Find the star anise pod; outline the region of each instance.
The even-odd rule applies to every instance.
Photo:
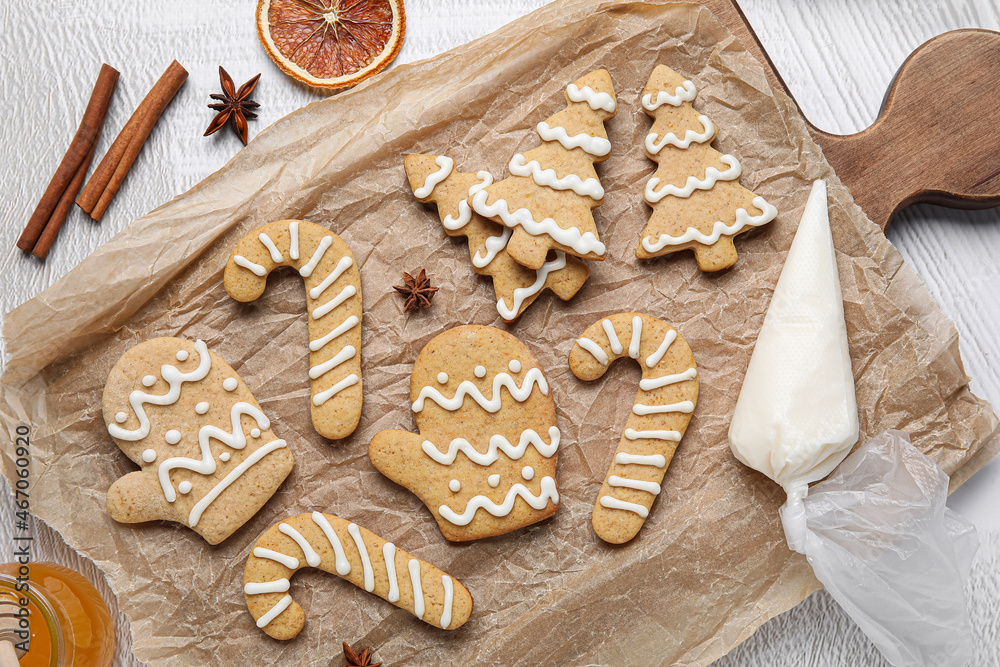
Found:
[[[367,647],[359,654],[354,651],[345,641],[343,645],[344,656],[346,661],[346,667],[381,667],[383,662],[372,663],[372,653],[371,649]]]
[[[406,314],[416,310],[429,307],[431,304],[431,299],[439,288],[430,286],[430,280],[426,275],[425,269],[421,269],[419,273],[415,278],[408,273],[404,272],[403,275],[405,284],[392,287],[407,298],[403,307]]]
[[[258,115],[251,110],[259,108],[259,104],[250,98],[257,84],[261,74],[257,75],[236,90],[233,80],[221,65],[219,71],[223,94],[210,94],[211,98],[219,102],[207,105],[212,109],[218,112],[203,136],[208,136],[216,132],[229,122],[243,144],[247,145],[248,131],[247,119],[256,119]]]

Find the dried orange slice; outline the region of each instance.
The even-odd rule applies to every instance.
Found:
[[[385,69],[399,53],[405,31],[405,18],[403,0],[259,0],[257,10],[257,26],[259,39],[270,57],[285,73],[312,86],[329,89],[338,89],[352,86]]]

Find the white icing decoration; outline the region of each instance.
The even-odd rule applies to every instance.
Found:
[[[364,585],[365,591],[372,592],[374,589],[374,574],[367,548],[363,540],[358,526],[351,522],[348,526],[348,531],[355,543],[361,559],[363,568]]]
[[[729,168],[722,173],[715,167],[707,167],[705,174],[705,178],[700,180],[695,176],[688,177],[683,188],[668,184],[663,186],[659,191],[654,190],[661,182],[659,178],[654,176],[646,184],[644,196],[646,201],[652,204],[657,203],[667,196],[675,196],[681,198],[686,198],[691,196],[695,190],[711,190],[718,181],[730,181],[738,179],[742,172],[741,165],[734,156],[726,154],[721,156],[720,161],[726,164]]]
[[[132,430],[127,430],[116,425],[108,425],[108,431],[114,437],[122,440],[131,441],[141,440],[149,435],[150,423],[142,404],[161,405],[173,405],[179,397],[181,386],[184,382],[200,381],[207,376],[211,368],[211,360],[207,347],[202,341],[198,340],[194,346],[199,355],[199,364],[196,369],[188,373],[181,373],[176,367],[169,365],[161,366],[161,375],[168,384],[169,388],[166,393],[159,395],[154,395],[138,390],[131,392],[129,396],[129,402],[139,421],[140,425],[138,429]]]
[[[606,319],[602,321],[602,327],[609,340],[610,345],[614,354],[621,354],[624,350],[623,346],[618,337],[612,322]]]
[[[194,507],[189,516],[189,526],[194,527],[198,522],[203,512],[212,502],[247,470],[268,454],[275,450],[287,447],[285,441],[278,439],[265,444],[255,451],[231,471],[225,478],[209,491]]]
[[[314,567],[318,567],[322,559],[300,532],[290,525],[283,522],[278,525],[279,531],[293,539],[302,551],[308,565]]]
[[[477,378],[482,378],[486,376],[486,371],[485,367],[481,365],[477,365],[474,370],[474,373]]]
[[[511,373],[518,373],[521,371],[522,365],[520,361],[515,359],[508,362],[508,368]]]
[[[354,264],[353,259],[348,256],[343,256],[335,267],[330,273],[320,284],[309,291],[309,296],[313,299],[318,299],[327,288],[331,285],[349,268]]]
[[[142,385],[146,387],[150,387],[155,384],[157,380],[155,376],[151,375],[145,375],[141,381]]]
[[[357,295],[357,288],[353,285],[346,285],[338,295],[329,301],[315,308],[312,313],[313,320],[318,319],[324,316],[353,296]]]
[[[258,237],[261,242],[269,252],[272,262],[279,263],[283,261],[283,257],[272,240],[267,234],[262,232]]]
[[[541,478],[541,490],[539,495],[535,496],[522,483],[514,484],[507,494],[503,503],[498,505],[485,496],[479,495],[472,498],[467,505],[463,513],[459,514],[445,505],[439,506],[439,514],[446,520],[458,526],[468,525],[474,518],[476,511],[481,508],[496,517],[506,516],[512,511],[515,500],[519,496],[529,504],[533,509],[540,510],[545,509],[550,499],[553,503],[558,504],[559,496],[554,479],[548,476]]]
[[[526,481],[530,481],[534,476],[535,472],[532,466],[524,466],[521,472],[522,478],[526,480]]]
[[[290,239],[289,257],[293,260],[299,260],[299,238],[298,234],[299,228],[299,221],[294,220],[289,222],[288,230]]]
[[[684,102],[690,102],[694,100],[697,94],[694,84],[689,80],[685,80],[680,87],[679,85],[673,94],[666,91],[658,91],[654,100],[651,93],[645,94],[642,98],[642,106],[647,110],[652,112],[664,104],[668,104],[675,107],[679,106]]]
[[[449,380],[448,374],[444,372],[440,372],[437,376],[437,381],[441,384],[446,384]]]
[[[261,431],[259,428],[255,428],[251,430],[251,437],[255,438],[255,439],[260,437],[261,435]]]
[[[309,342],[309,349],[314,352],[319,350],[328,343],[359,324],[360,320],[357,316],[352,315],[330,332],[321,338]]]
[[[642,329],[642,319],[638,316],[634,316],[632,320],[632,336],[629,347],[629,356],[634,359],[638,358],[640,350]]]
[[[316,379],[357,355],[356,347],[347,344],[337,355],[326,361],[310,368],[308,376],[312,379]]]
[[[680,432],[669,430],[642,430],[638,431],[627,427],[624,432],[625,437],[629,440],[646,439],[654,439],[679,442],[682,436]]]
[[[679,245],[693,241],[707,245],[711,245],[717,242],[722,235],[733,235],[739,232],[747,226],[760,226],[769,222],[777,216],[777,209],[766,201],[763,197],[758,196],[753,199],[753,205],[762,211],[760,215],[752,216],[742,207],[736,210],[736,221],[731,225],[727,225],[721,220],[714,223],[712,233],[707,235],[692,227],[688,227],[685,233],[676,237],[665,234],[660,235],[658,239],[654,241],[652,236],[642,239],[642,246],[649,252],[656,252],[669,245]]]
[[[698,119],[704,130],[700,133],[692,129],[685,130],[684,139],[679,139],[675,133],[669,131],[657,144],[658,134],[651,132],[645,137],[645,148],[650,154],[657,155],[665,145],[669,144],[680,149],[688,149],[692,143],[704,143],[710,141],[715,135],[715,127],[711,120],[705,115],[699,115]]]
[[[603,110],[610,113],[616,112],[616,103],[614,98],[609,94],[605,92],[598,92],[589,86],[585,86],[581,89],[575,84],[569,84],[566,90],[569,99],[575,102],[586,102],[592,110]]]
[[[505,200],[499,198],[494,204],[487,204],[489,193],[482,191],[473,196],[473,208],[479,214],[489,218],[499,217],[507,227],[521,226],[526,232],[533,236],[547,234],[555,241],[583,255],[594,253],[598,255],[605,255],[606,247],[593,232],[581,233],[581,229],[574,227],[563,229],[550,217],[537,222],[527,208],[521,208],[511,213]]]
[[[304,266],[299,269],[299,274],[304,278],[309,278],[322,259],[326,252],[333,242],[333,236],[324,236],[321,240],[310,260]]]
[[[504,227],[500,235],[488,237],[484,242],[485,250],[485,254],[482,254],[484,249],[478,249],[472,260],[473,265],[477,268],[484,268],[490,264],[495,258],[506,246],[512,234],[512,228]]]
[[[255,547],[252,552],[254,557],[275,561],[289,569],[294,570],[298,569],[299,565],[298,559],[284,554],[261,547]]]
[[[146,463],[152,463],[157,457],[157,453],[152,449],[147,449],[142,452],[141,459]]]
[[[394,603],[399,601],[400,595],[396,571],[395,562],[396,546],[390,542],[386,542],[383,546],[382,550],[389,583],[389,590],[386,599],[390,602]]]
[[[127,414],[123,411],[121,411],[116,413],[115,418],[116,423],[124,423],[128,418]]]
[[[178,361],[182,362],[187,360],[190,354],[185,350],[180,350],[176,353],[175,357]]]
[[[461,485],[460,481],[456,479],[452,479],[449,483],[449,488],[452,492],[456,493],[461,490]]]
[[[666,458],[662,455],[638,455],[621,452],[615,456],[615,463],[626,465],[647,465],[662,468],[666,466]]]
[[[594,341],[585,337],[581,337],[576,342],[580,347],[590,353],[595,359],[597,361],[603,365],[608,365],[609,358],[605,351]]]
[[[551,458],[558,450],[561,435],[557,426],[551,426],[548,431],[551,444],[546,444],[538,433],[532,429],[527,429],[522,432],[516,447],[501,434],[492,435],[486,452],[479,452],[473,445],[463,438],[455,438],[450,443],[447,452],[441,452],[433,443],[425,440],[422,444],[422,449],[428,456],[441,465],[453,465],[460,451],[464,453],[471,461],[481,466],[488,466],[498,461],[501,450],[511,460],[521,460],[530,444],[545,458]]]
[[[620,500],[609,496],[602,496],[599,503],[606,508],[623,510],[635,513],[644,519],[648,517],[648,509],[638,504]]]
[[[425,606],[422,586],[420,562],[416,559],[410,559],[408,563],[408,570],[413,591],[414,603],[414,615],[419,619],[423,620],[423,616],[425,611]]]
[[[646,358],[645,363],[648,368],[653,368],[660,362],[667,351],[677,337],[677,332],[673,329],[669,329],[665,335],[663,340],[655,352]]]
[[[262,266],[251,261],[240,255],[235,255],[233,259],[235,264],[249,270],[259,277],[263,277],[267,274],[267,270]]]
[[[495,488],[499,486],[500,482],[500,474],[493,474],[488,477],[488,483],[491,487]]]
[[[459,202],[459,214],[458,218],[454,218],[449,214],[443,219],[442,223],[445,228],[450,231],[454,231],[462,228],[471,221],[472,210],[467,200],[463,200]],[[485,171],[479,171],[476,176],[482,181],[470,187],[468,191],[468,196],[470,197],[480,190],[494,182],[492,175]]]
[[[613,475],[608,478],[608,485],[614,487],[627,488],[644,491],[652,494],[657,495],[661,492],[661,487],[658,483],[652,482],[629,479]]]
[[[535,129],[544,141],[558,141],[565,149],[570,150],[580,148],[587,153],[599,157],[607,156],[611,150],[611,144],[609,140],[603,137],[596,137],[586,133],[582,133],[570,136],[564,127],[558,126],[552,127],[545,121],[540,121]]]
[[[178,486],[178,492],[183,495],[189,494],[192,489],[192,485],[190,481],[185,480],[180,482]]]
[[[231,392],[235,390],[238,386],[238,382],[235,378],[231,377],[227,378],[223,381],[223,387],[226,391]]]
[[[508,308],[504,299],[497,300],[497,310],[503,319],[513,319],[517,314],[526,298],[538,293],[543,289],[548,276],[551,272],[560,270],[566,266],[566,255],[561,251],[555,251],[556,256],[554,260],[544,263],[542,267],[536,271],[536,279],[534,283],[527,287],[516,288],[513,293],[513,308]]]
[[[647,391],[693,379],[697,376],[697,370],[693,367],[681,373],[648,379],[642,379],[640,382],[640,389]]]
[[[228,462],[229,461],[231,456],[229,452],[221,452],[218,457],[220,461],[224,462]]]
[[[314,511],[311,516],[314,523],[319,526],[330,544],[335,553],[335,567],[337,574],[344,576],[350,573],[351,566],[339,537],[326,517],[318,511]]]
[[[202,401],[198,403],[195,407],[196,413],[200,415],[206,414],[210,408],[210,403]]]
[[[413,191],[415,196],[419,199],[427,198],[432,192],[435,187],[449,176],[454,167],[454,159],[443,155],[435,157],[435,162],[441,169],[427,176],[423,185]]]
[[[508,165],[512,175],[524,177],[531,177],[537,185],[557,190],[571,190],[581,196],[587,196],[596,200],[603,199],[605,192],[598,179],[590,177],[585,180],[574,174],[569,174],[561,179],[553,168],[543,170],[539,162],[535,160],[528,162],[524,154],[516,153]]]
[[[255,595],[271,593],[287,592],[290,587],[290,581],[286,578],[280,579],[268,582],[250,582],[244,585],[244,593],[247,595]]]
[[[340,381],[325,391],[317,393],[313,398],[313,404],[317,406],[321,405],[343,390],[359,383],[360,379],[356,374],[351,374]]]
[[[453,581],[449,575],[442,575],[442,584],[444,591],[444,609],[439,623],[442,628],[447,629],[450,624],[452,617],[453,602],[454,596],[454,590]]]
[[[179,431],[174,429],[171,429],[166,432],[164,437],[166,442],[171,445],[176,445],[181,439],[181,435]]]
[[[291,604],[293,600],[290,595],[287,594],[265,614],[256,621],[257,628],[264,628],[278,616],[286,610]]]
[[[647,405],[638,403],[633,406],[633,412],[637,415],[644,415],[665,413],[674,412],[691,413],[694,409],[694,404],[690,401],[683,401],[675,404],[657,405]]]
[[[492,398],[488,399],[470,380],[460,383],[453,398],[447,400],[436,387],[424,386],[412,406],[414,412],[422,411],[426,399],[429,398],[446,410],[459,410],[467,396],[474,400],[484,409],[491,413],[497,413],[501,408],[501,387],[506,387],[512,398],[518,402],[523,402],[528,399],[536,382],[542,395],[548,395],[548,385],[542,372],[538,367],[527,370],[521,387],[517,386],[516,380],[507,373],[498,373],[493,380],[492,391]]]

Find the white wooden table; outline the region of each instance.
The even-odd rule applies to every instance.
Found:
[[[259,120],[251,124],[251,136],[282,116],[319,97],[282,75],[259,47],[254,28],[253,3],[243,0],[176,0],[157,4],[127,0],[47,0],[36,3],[6,3],[0,10],[0,96],[7,114],[0,129],[0,159],[5,166],[0,198],[0,316],[49,286],[133,219],[187,189],[223,165],[241,146],[228,129],[206,140],[200,136],[214,114],[205,107],[209,93],[218,92],[217,66],[223,64],[239,84],[258,72],[264,73],[255,98],[262,104]],[[859,131],[872,122],[893,73],[912,50],[937,33],[964,27],[1000,29],[1000,4],[995,0],[898,0],[876,3],[865,0],[742,0],[743,9],[807,117],[824,130],[846,133]],[[122,78],[97,155],[102,155],[150,85],[174,57],[190,71],[189,81],[157,127],[103,222],[95,225],[75,210],[46,263],[11,249],[74,131],[102,60],[122,70]],[[975,392],[1000,406],[1000,374],[993,364],[1000,354],[1000,306],[995,295],[1000,276],[994,254],[1000,249],[1000,211],[963,212],[928,206],[913,206],[898,214],[887,235],[926,282],[943,310],[959,327],[963,357]],[[885,662],[827,594],[820,592],[790,613],[772,621],[719,665],[881,665]],[[406,40],[397,63],[427,58],[486,33],[543,4],[542,0],[408,0]],[[1000,462],[993,461],[951,497],[950,506],[976,523],[981,532],[1000,531]],[[54,531],[39,524],[36,560],[54,560],[78,569],[96,583],[117,608],[99,570],[70,551]],[[6,483],[0,483],[0,560],[6,560],[11,499]],[[127,623],[120,617],[119,665],[137,665],[128,649]]]

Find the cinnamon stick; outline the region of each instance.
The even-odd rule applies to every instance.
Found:
[[[77,202],[95,221],[99,221],[122,184],[156,123],[188,77],[187,72],[175,59],[149,92],[109,150],[79,197]]]
[[[32,254],[40,259],[45,259],[62,226],[72,208],[74,200],[82,185],[87,172],[95,154],[100,133],[92,145],[88,154],[81,164],[43,231],[34,246]]]
[[[109,106],[119,78],[119,72],[107,64],[103,64],[79,127],[68,149],[16,244],[23,251],[31,251],[46,227],[55,220],[60,227],[70,209],[60,210],[59,204],[66,196],[88,155],[95,144],[105,121]],[[78,182],[69,197],[71,202],[79,187]]]

